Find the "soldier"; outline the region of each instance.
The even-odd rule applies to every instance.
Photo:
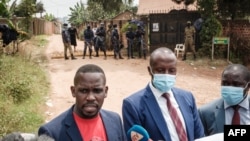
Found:
[[[137,24],[137,29],[135,35],[137,42],[137,49],[139,57],[140,59],[142,55],[141,56],[142,52],[143,48],[142,49],[143,42],[142,44],[143,38],[143,37],[145,33],[143,29],[140,24]]]
[[[99,49],[104,52],[104,59],[107,59],[106,52],[105,42],[106,32],[104,27],[104,23],[101,23],[99,28],[97,29],[96,34],[95,45],[96,57],[99,57]]]
[[[119,34],[117,28],[117,24],[115,24],[114,23],[113,28],[111,35],[111,39],[112,45],[114,49],[114,58],[117,59],[118,59],[118,55],[119,57],[119,59],[123,59],[122,55],[121,57],[120,47],[119,38]]]
[[[106,32],[107,33],[106,38],[106,44],[107,50],[111,50],[109,51],[113,50],[111,38],[112,32],[112,25],[108,25],[108,28]]]
[[[85,59],[86,51],[88,47],[89,51],[89,58],[91,59],[92,58],[91,54],[92,56],[92,41],[94,37],[94,34],[90,26],[91,25],[87,25],[87,29],[84,30],[84,48],[83,55],[83,59]]]
[[[195,31],[195,30],[193,26],[191,26],[191,22],[189,21],[187,21],[187,27],[185,27],[185,49],[184,54],[182,59],[183,61],[186,60],[186,54],[189,48],[190,50],[191,48],[192,53],[193,51],[194,61],[196,58],[194,43]]]
[[[70,34],[71,46],[74,46],[74,52],[76,52],[77,42],[76,38],[77,39],[79,39],[78,33],[76,28],[74,24],[71,24],[71,26],[68,30]]]
[[[133,58],[134,58],[133,53],[133,42],[135,37],[135,33],[132,31],[132,27],[130,26],[129,25],[128,30],[126,33],[126,37],[128,46],[127,52],[128,56],[128,59]]]
[[[78,59],[74,57],[71,45],[70,34],[68,30],[68,24],[64,23],[63,26],[62,34],[62,38],[64,46],[64,56],[65,60],[66,60],[70,59],[67,57],[67,50],[69,49],[71,55],[71,59],[73,60]]]

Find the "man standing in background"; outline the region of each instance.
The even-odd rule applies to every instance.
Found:
[[[132,31],[132,27],[130,26],[129,25],[128,30],[126,33],[126,36],[128,47],[127,49],[128,59],[133,58],[134,58],[133,53],[133,46],[134,42],[133,42],[135,37],[135,33]]]
[[[74,24],[71,24],[71,27],[68,29],[70,34],[71,45],[74,46],[74,53],[76,50],[77,42],[76,38],[79,39],[78,33],[76,28]]]
[[[65,60],[68,60],[69,59],[67,55],[67,50],[69,50],[71,57],[72,60],[78,59],[74,57],[71,45],[70,34],[68,30],[68,24],[64,23],[63,26],[62,34],[62,38],[64,46],[64,56]]]
[[[183,61],[186,60],[186,55],[188,50],[190,49],[193,53],[194,61],[196,58],[195,49],[194,45],[195,29],[192,25],[191,27],[191,22],[189,21],[187,21],[187,27],[185,29],[185,38],[184,36],[185,40],[185,48],[184,55],[182,59]]]

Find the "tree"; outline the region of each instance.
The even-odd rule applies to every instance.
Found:
[[[196,1],[194,0],[171,0],[174,2],[178,4],[185,3],[183,4],[187,6],[194,3]]]
[[[0,17],[6,18],[10,18],[13,17],[14,13],[14,9],[16,8],[16,4],[17,0],[14,0],[10,6],[9,9],[7,3],[9,3],[10,0],[1,0],[0,3]]]
[[[201,43],[202,43],[202,47],[203,48],[199,49],[199,53],[203,56],[209,55],[207,54],[211,52],[212,41],[211,43],[213,37],[216,36],[220,36],[222,30],[222,26],[218,19],[217,18],[214,11],[216,8],[216,0],[197,0],[198,8],[198,9],[201,14],[202,19],[204,20],[200,33],[199,32]]]
[[[22,0],[20,4],[17,7],[14,12],[17,17],[25,17],[24,22],[24,26],[26,31],[29,31],[29,27],[32,20],[32,15],[36,13],[36,0]]]
[[[44,19],[48,21],[52,21],[55,20],[55,16],[51,14],[46,13],[44,16]]]
[[[226,18],[230,17],[233,20],[239,18],[244,18],[245,16],[250,14],[250,1],[248,0],[217,0],[217,7],[218,7],[217,11],[221,17],[221,18],[225,17]]]
[[[82,2],[78,3],[77,1],[77,4],[73,7],[75,8],[70,7],[71,13],[69,16],[70,17],[68,21],[73,24],[77,26],[78,26],[84,22],[87,21],[87,16],[85,8],[83,3]]]
[[[44,5],[41,1],[37,3],[36,6],[36,13],[40,13],[40,19],[42,17],[42,13],[46,11],[44,8]]]
[[[115,11],[116,11],[116,12],[120,10],[120,7],[123,3],[130,4],[134,1],[132,0],[124,0],[126,1],[120,0],[88,0],[88,6],[90,2],[91,3],[94,3],[92,2],[99,4],[100,4],[104,11],[108,12],[112,12],[111,13]]]

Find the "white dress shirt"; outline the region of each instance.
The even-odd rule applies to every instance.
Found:
[[[170,134],[171,138],[172,141],[179,141],[179,138],[175,128],[175,126],[172,120],[167,107],[167,103],[166,99],[162,96],[163,93],[158,90],[153,86],[151,82],[150,81],[149,85],[153,93],[160,108],[166,123]],[[186,129],[185,122],[179,107],[178,103],[176,101],[175,96],[174,98],[173,94],[171,90],[167,92],[170,96],[169,98],[170,98],[171,103],[176,110],[179,117],[181,121],[185,131],[186,131]]]
[[[239,104],[240,106],[240,108],[238,109],[240,116],[240,124],[243,125],[250,125],[250,114],[249,103],[248,96]],[[234,109],[230,106],[224,101],[225,117],[225,124],[227,125],[231,125],[232,120],[234,112]]]

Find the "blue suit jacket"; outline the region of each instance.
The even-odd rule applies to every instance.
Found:
[[[40,127],[38,131],[38,135],[46,134],[51,137],[57,141],[83,141],[79,130],[74,119],[73,114],[73,105],[70,109],[60,115],[49,122]],[[107,139],[110,141],[126,141],[126,137],[120,116],[116,113],[109,111],[105,110],[101,110],[100,112],[103,123],[106,130]]]
[[[123,100],[122,111],[124,125],[125,131],[128,131],[134,124],[138,124],[144,127],[148,132],[151,139],[155,141],[160,140],[171,141],[171,136],[170,138],[169,130],[162,114],[159,106],[148,84],[147,87],[135,93]],[[180,109],[185,121],[185,124],[189,141],[193,141],[193,140],[204,136],[204,130],[201,122],[199,117],[194,98],[191,92],[185,91],[177,88],[173,88],[172,91],[175,98],[177,102],[180,107]]]
[[[200,107],[198,110],[202,123],[204,127],[205,135],[211,135],[216,133],[220,133],[224,132],[225,116],[224,104],[224,100],[221,98],[216,100],[215,100],[210,103],[207,104]],[[248,99],[250,103],[250,96]]]

